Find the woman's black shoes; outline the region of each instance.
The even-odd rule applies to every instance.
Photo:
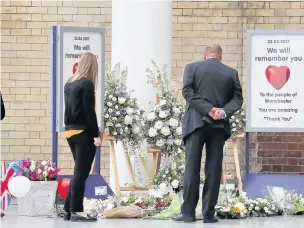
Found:
[[[70,220],[71,216],[71,213],[69,212],[64,212],[63,219],[65,221],[66,221]]]
[[[95,218],[89,215],[85,216],[83,216],[77,213],[64,212],[63,219],[65,221],[69,221],[69,220],[73,222],[93,222],[97,221],[97,218]]]
[[[76,213],[71,213],[70,220],[73,222],[96,222],[97,220],[97,218],[95,218],[89,215],[85,216],[80,215]]]

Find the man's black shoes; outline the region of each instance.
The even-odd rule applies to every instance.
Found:
[[[218,219],[214,217],[212,218],[208,218],[204,219],[204,223],[217,223],[218,221]]]
[[[173,221],[179,222],[192,223],[196,221],[195,217],[186,216],[182,214],[178,214],[180,215],[174,215],[172,218]]]

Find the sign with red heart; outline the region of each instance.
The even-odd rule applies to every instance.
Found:
[[[266,68],[265,74],[268,81],[276,90],[279,90],[286,84],[290,77],[290,71],[289,67],[285,66],[281,66],[279,67],[272,65],[271,65]]]
[[[252,30],[247,32],[247,43],[248,47],[247,52],[247,73],[246,82],[247,86],[246,93],[246,111],[248,116],[246,118],[246,132],[304,132],[304,111],[303,107],[304,93],[303,85],[304,81],[304,31],[264,31]]]

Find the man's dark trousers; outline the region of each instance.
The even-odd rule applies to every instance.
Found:
[[[215,212],[215,207],[217,203],[220,187],[222,173],[223,149],[226,139],[227,139],[224,128],[213,128],[206,122],[204,126],[197,129],[185,138],[186,154],[186,162],[185,166],[183,194],[184,202],[182,206],[182,214],[186,216],[195,217],[195,212],[199,199],[200,175],[202,152],[204,145],[206,145],[205,178],[206,176],[203,192],[203,215],[204,219],[213,219]]]

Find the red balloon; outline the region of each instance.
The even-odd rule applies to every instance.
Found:
[[[66,198],[68,194],[69,187],[71,180],[70,178],[62,178],[64,179],[60,179],[58,182],[58,186],[57,191],[61,198],[66,199]]]

